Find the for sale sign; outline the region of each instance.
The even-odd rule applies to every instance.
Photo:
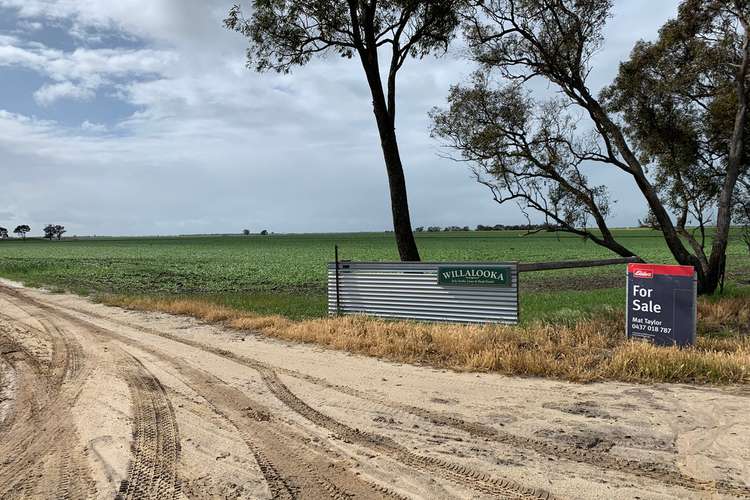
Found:
[[[645,340],[657,345],[669,346],[674,345],[683,346],[695,343],[696,321],[696,276],[692,266],[657,265],[643,264],[629,264],[627,271],[627,334],[629,338]]]

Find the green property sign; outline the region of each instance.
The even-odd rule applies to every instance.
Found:
[[[443,285],[466,286],[492,286],[509,287],[512,285],[511,278],[511,267],[489,266],[440,266],[438,269],[438,284]]]

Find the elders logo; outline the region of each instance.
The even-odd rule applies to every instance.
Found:
[[[653,271],[649,270],[636,270],[633,274],[634,277],[639,278],[653,278]]]

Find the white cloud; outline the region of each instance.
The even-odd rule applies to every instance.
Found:
[[[41,30],[44,26],[43,23],[36,21],[21,21],[16,25],[21,31],[29,33],[29,32],[33,32]]]
[[[81,123],[81,129],[88,132],[98,133],[105,132],[109,129],[105,124],[97,123],[93,123],[87,120]]]
[[[80,34],[86,30],[118,30],[125,34],[133,35],[151,40],[166,41],[172,44],[192,45],[196,49],[208,42],[211,48],[222,42],[233,38],[232,34],[221,28],[221,20],[233,3],[217,0],[120,0],[112,2],[106,2],[99,0],[0,0],[0,7],[15,9],[20,17],[28,19],[41,19],[66,20],[72,22],[73,30]]]
[[[18,43],[18,38],[14,36],[8,35],[0,34],[0,46],[11,45]]]
[[[0,178],[10,180],[0,207],[7,206],[41,224],[54,217],[79,234],[225,231],[247,227],[283,231],[386,229],[390,223],[387,184],[368,92],[359,63],[334,57],[316,61],[290,75],[258,75],[244,68],[245,40],[221,27],[221,21],[232,2],[197,0],[0,0],[0,6],[15,8],[25,22],[56,23],[69,29],[78,48],[65,51],[32,41],[0,36],[0,65],[29,68],[50,80],[33,94],[41,105],[63,98],[85,100],[106,90],[139,109],[131,116],[113,123],[97,117],[67,125],[31,118],[38,110],[16,115],[0,111]],[[470,179],[464,167],[437,158],[438,145],[429,137],[427,110],[444,102],[448,86],[465,78],[472,68],[458,57],[408,62],[399,82],[398,130],[415,225],[521,222],[516,206],[498,208],[483,189]],[[664,19],[662,10],[656,15],[650,0],[617,0],[615,24],[639,27],[639,33],[613,28],[612,43],[598,56],[596,73],[606,83],[637,37],[652,36]],[[643,214],[640,204],[619,204],[616,224],[628,223]],[[633,193],[618,186],[614,197],[627,201]],[[143,48],[122,48],[115,45],[125,37]],[[677,0],[665,0],[658,7],[668,13]]]
[[[104,76],[112,76],[116,77],[155,74],[160,74],[175,63],[177,55],[172,52],[148,49],[135,50],[110,48],[104,49],[94,49],[78,48],[70,53],[40,45],[19,46],[8,43],[0,46],[0,66],[22,66],[46,75],[55,80],[69,80],[73,79],[84,80]]]
[[[35,52],[13,45],[13,40],[7,40],[0,48],[0,66],[12,66],[16,65],[36,69],[42,69],[46,58],[40,51]]]
[[[88,100],[95,97],[96,90],[104,85],[112,84],[114,80],[131,77],[160,77],[178,61],[178,55],[171,51],[148,49],[124,49],[112,48],[96,49],[78,48],[69,52],[53,49],[38,43],[25,43],[11,37],[0,38],[0,66],[17,66],[33,70],[49,78],[55,82],[44,85],[34,93],[35,100],[42,105],[48,105],[61,98]]]
[[[69,81],[45,85],[39,89],[34,94],[34,98],[41,106],[47,106],[61,99],[68,99],[81,101],[90,100],[95,97],[95,93],[94,89],[75,84]]]

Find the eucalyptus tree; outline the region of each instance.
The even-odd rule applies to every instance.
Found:
[[[43,228],[44,236],[45,239],[49,239],[50,241],[54,238],[61,240],[63,234],[67,232],[64,226],[58,225],[49,224]]]
[[[663,26],[656,41],[637,43],[628,60],[622,64],[616,80],[602,94],[609,110],[620,115],[626,125],[625,132],[639,154],[641,162],[652,167],[654,185],[676,218],[676,229],[691,248],[704,272],[716,280],[723,271],[730,224],[743,202],[743,191],[750,183],[750,149],[745,146],[750,133],[750,124],[747,118],[747,101],[750,94],[750,80],[748,50],[750,24],[750,6],[734,0],[684,0],[680,7],[678,17]],[[715,226],[711,248],[707,248],[706,231],[709,226]],[[697,227],[692,232],[687,229],[688,220]]]
[[[583,236],[623,256],[636,255],[607,227],[612,203],[606,186],[591,183],[591,172],[610,171],[620,182],[632,182],[646,201],[653,226],[659,229],[676,262],[696,267],[700,293],[712,293],[718,286],[723,270],[737,180],[747,175],[746,149],[747,103],[750,92],[750,8],[745,0],[685,0],[680,6],[677,19],[666,24],[655,43],[639,42],[628,61],[621,66],[617,80],[598,96],[588,87],[594,57],[604,43],[602,31],[611,14],[612,0],[477,0],[465,23],[472,56],[481,68],[468,85],[452,87],[447,110],[434,110],[434,135],[442,138],[472,165],[478,180],[488,186],[497,202],[517,201],[524,210],[538,211],[564,231]],[[714,212],[712,251],[705,251],[705,241],[686,230],[688,214],[705,227]],[[529,81],[543,79],[558,92],[552,98],[540,99],[529,91]],[[598,232],[588,227],[592,221]]]
[[[19,225],[15,228],[13,232],[18,235],[22,237],[21,238],[25,240],[26,238],[26,234],[31,231],[31,230],[30,226],[23,224],[24,225]]]
[[[396,134],[397,76],[408,59],[444,54],[460,25],[460,14],[466,3],[462,0],[253,0],[249,16],[245,18],[239,5],[233,6],[225,20],[225,26],[242,34],[248,39],[247,59],[248,67],[260,71],[290,72],[293,67],[304,65],[318,55],[333,54],[349,59],[357,57],[361,64],[370,92],[389,183],[393,223],[399,253],[402,260],[419,260],[419,254],[412,230],[404,172]]]

